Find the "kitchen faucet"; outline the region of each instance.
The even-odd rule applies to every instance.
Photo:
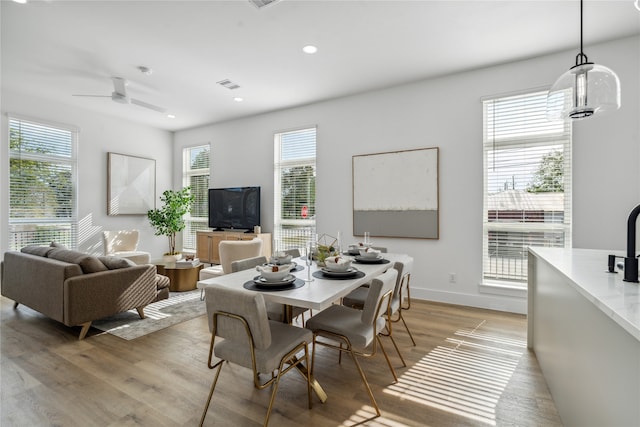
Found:
[[[640,205],[637,205],[631,212],[628,218],[627,227],[627,255],[624,260],[624,281],[631,282],[638,282],[638,259],[635,254],[636,250],[636,223],[637,219],[640,214]]]

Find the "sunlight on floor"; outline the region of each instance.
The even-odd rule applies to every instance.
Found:
[[[375,416],[375,409],[370,406],[363,406],[357,413],[351,416],[349,420],[343,422],[340,426],[349,427],[354,426],[364,422],[364,421],[369,420],[366,424],[369,427],[407,427],[406,424],[400,423],[399,422],[387,419],[383,416],[370,420],[371,418]]]
[[[398,383],[387,387],[384,392],[418,403],[465,417],[489,425],[496,425],[495,408],[517,366],[519,360],[526,348],[526,341],[514,339],[478,332],[479,328],[483,325],[484,320],[473,330],[458,330],[453,336],[446,339],[446,344],[433,349],[405,373],[399,377]]]

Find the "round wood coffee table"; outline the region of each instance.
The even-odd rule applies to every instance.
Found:
[[[170,281],[170,291],[177,292],[195,290],[197,282],[199,279],[199,272],[203,267],[202,262],[195,266],[176,266],[176,262],[169,262],[155,261],[154,263],[157,268],[157,273],[168,277]]]

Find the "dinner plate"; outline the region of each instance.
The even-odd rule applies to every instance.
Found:
[[[352,276],[357,274],[359,270],[355,269],[356,268],[351,267],[345,271],[334,271],[329,269],[325,267],[321,269],[322,273],[327,276],[332,277],[347,277]]]
[[[253,281],[258,285],[263,286],[280,286],[290,284],[294,282],[296,278],[293,274],[289,274],[280,280],[272,281],[266,280],[263,276],[258,276],[254,277]]]
[[[374,258],[367,258],[360,256],[356,256],[355,258],[356,262],[362,263],[377,264],[387,263],[390,262],[390,261],[381,256]]]
[[[304,270],[304,267],[302,265],[298,265],[297,263],[292,261],[291,264],[292,264],[292,268],[290,270],[291,273],[300,271]],[[273,265],[274,264],[266,263],[262,265],[264,266],[271,265]]]

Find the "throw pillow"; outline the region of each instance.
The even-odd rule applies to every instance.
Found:
[[[114,256],[101,256],[97,258],[110,270],[125,268],[136,266],[135,263],[128,259],[118,257]]]
[[[67,249],[69,249],[66,246],[61,244],[54,241],[53,240],[50,244],[50,247],[54,248]]]
[[[85,274],[103,271],[107,271],[108,269],[98,258],[78,251],[54,248],[48,253],[47,257],[61,261],[78,264]]]
[[[22,248],[21,251],[23,253],[39,256],[45,257],[47,256],[49,252],[53,250],[54,249],[48,246],[43,246],[31,245]]]

